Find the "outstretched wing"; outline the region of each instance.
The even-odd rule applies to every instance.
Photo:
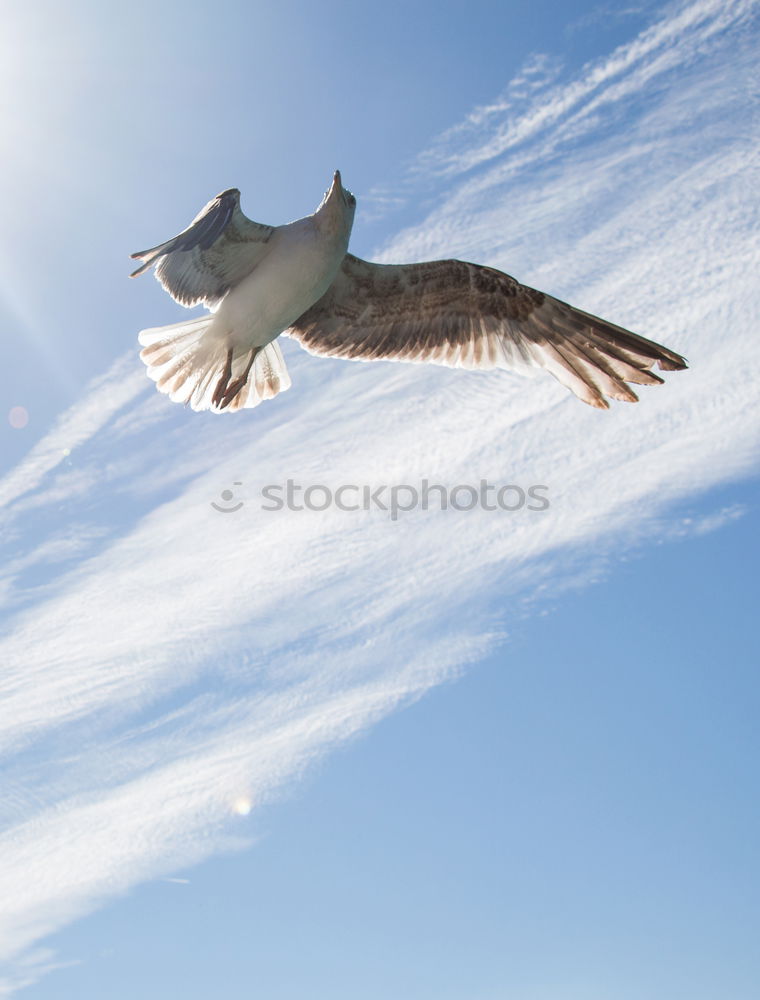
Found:
[[[687,368],[685,360],[668,349],[520,283],[497,269],[456,260],[447,260],[404,265],[374,264],[348,254],[328,291],[286,331],[312,353],[363,361],[385,359],[412,362],[426,362],[471,369],[546,369],[585,403],[600,408],[608,408],[606,397],[634,402],[638,398],[626,383],[657,384],[664,381],[649,370],[656,363],[664,371]]]
[[[175,300],[188,307],[202,302],[210,307],[218,303],[231,288],[249,274],[267,252],[267,244],[275,228],[248,220],[240,208],[240,193],[238,189],[230,189],[218,195],[208,203],[187,228],[177,236],[153,248],[132,254],[132,258],[144,262],[130,275],[135,278],[155,264],[157,279]]]

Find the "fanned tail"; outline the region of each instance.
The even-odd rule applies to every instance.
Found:
[[[223,412],[253,407],[289,388],[291,381],[280,349],[275,340],[259,349],[255,356],[246,380],[232,398],[228,393],[223,402],[217,389],[221,378],[226,378],[228,384],[244,377],[252,351],[235,349],[231,361],[231,370],[227,371],[228,349],[226,340],[218,337],[210,329],[215,317],[210,315],[167,326],[143,330],[137,337],[143,349],[139,355],[147,367],[147,374],[156,384],[158,389],[174,401],[189,404],[193,410]]]

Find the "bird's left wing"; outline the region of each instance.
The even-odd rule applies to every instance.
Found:
[[[606,409],[607,397],[635,402],[638,398],[626,383],[659,384],[663,380],[649,370],[655,364],[668,371],[687,367],[683,358],[666,348],[527,286],[495,269],[453,259],[405,265],[373,264],[347,253],[337,277],[325,294],[286,331],[312,353],[355,360],[390,360],[422,362],[472,369],[545,369],[587,404]]]
[[[251,272],[266,253],[274,227],[257,223],[247,218],[240,208],[240,193],[238,189],[228,189],[210,201],[187,228],[177,236],[153,248],[132,254],[132,258],[143,262],[130,276],[135,278],[155,264],[157,279],[175,300],[188,307],[201,303],[211,307],[219,303],[229,289]]]

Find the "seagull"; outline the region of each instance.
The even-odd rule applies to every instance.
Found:
[[[287,225],[269,226],[249,220],[240,209],[240,190],[231,188],[214,197],[180,235],[131,257],[142,262],[131,278],[153,268],[160,284],[182,306],[206,305],[208,314],[172,325],[143,330],[138,337],[149,377],[174,401],[219,413],[252,407],[290,387],[291,382],[277,339],[282,333],[293,338],[312,354],[361,361],[386,360],[432,363],[462,369],[507,369],[530,375],[544,369],[585,403],[606,410],[611,399],[635,402],[638,398],[628,384],[653,385],[664,381],[650,369],[679,370],[687,367],[685,359],[667,348],[523,284],[495,268],[454,259],[404,264],[376,264],[347,253],[356,205],[355,196],[344,187],[338,170],[315,213]]]

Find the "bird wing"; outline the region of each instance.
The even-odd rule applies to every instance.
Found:
[[[175,300],[188,307],[201,303],[211,307],[219,303],[228,290],[249,274],[268,251],[268,242],[275,228],[250,221],[240,209],[240,193],[238,189],[230,189],[218,195],[205,206],[188,227],[175,237],[150,249],[131,254],[132,258],[144,262],[130,275],[135,278],[155,264],[157,279]]]
[[[656,363],[664,371],[687,368],[685,359],[666,348],[530,287],[496,269],[457,260],[445,260],[404,265],[380,265],[347,254],[336,279],[324,295],[286,331],[311,353],[362,361],[385,359],[412,362],[427,362],[470,369],[545,369],[586,403],[603,409],[609,406],[606,397],[636,402],[637,396],[625,383],[656,384],[664,381],[649,370]]]

